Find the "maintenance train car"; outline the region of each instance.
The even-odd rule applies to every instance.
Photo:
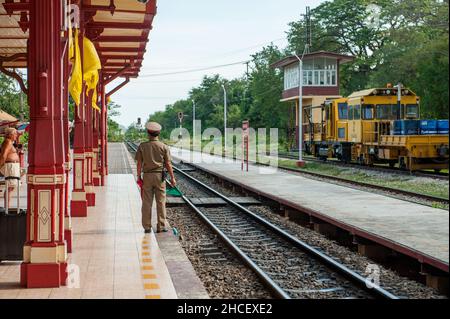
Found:
[[[402,88],[399,94],[398,89],[388,85],[386,88],[365,90],[353,93],[348,97],[326,101],[323,105],[306,110],[309,123],[305,124],[306,128],[304,139],[307,152],[321,159],[336,158],[344,162],[355,162],[366,165],[372,165],[376,163],[386,163],[393,167],[397,164],[400,168],[410,170],[433,169],[437,171],[448,168],[449,150],[448,120],[420,120],[420,98],[411,90]]]

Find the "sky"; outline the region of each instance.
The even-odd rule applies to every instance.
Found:
[[[286,34],[289,22],[297,20],[305,13],[306,6],[315,7],[324,1],[318,0],[172,0],[158,0],[158,12],[154,22],[139,79],[132,79],[128,85],[113,96],[112,100],[122,106],[120,116],[113,119],[126,128],[140,118],[145,122],[153,112],[164,110],[166,105],[174,103],[178,100],[187,98],[190,90],[201,83],[203,76],[217,74],[230,79],[242,76],[246,69],[244,64],[204,71],[166,76],[154,76],[155,74],[168,73],[247,61],[251,55],[272,42],[282,48],[287,45]],[[111,83],[109,88],[114,87],[118,82]]]

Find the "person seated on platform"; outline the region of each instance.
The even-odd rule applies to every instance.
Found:
[[[166,168],[171,178],[171,183],[174,188],[176,183],[172,166],[169,147],[158,140],[162,129],[161,125],[155,122],[149,122],[146,126],[149,137],[149,141],[141,144],[136,154],[137,166],[137,175],[138,182],[142,185],[142,198],[143,202],[142,209],[142,224],[146,234],[151,232],[152,206],[154,197],[156,198],[157,216],[157,232],[167,232],[166,224],[166,184],[164,170]]]
[[[10,203],[11,195],[14,190],[16,185],[18,184],[18,180],[13,179],[7,180],[8,177],[20,178],[21,169],[20,166],[20,159],[17,150],[14,146],[14,144],[18,136],[16,129],[12,128],[8,128],[5,132],[5,139],[1,146],[0,151],[0,173],[6,178],[5,182],[8,192],[5,192],[4,201],[4,207],[6,208],[8,203]],[[6,194],[8,193],[8,199]]]

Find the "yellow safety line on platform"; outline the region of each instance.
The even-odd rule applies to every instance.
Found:
[[[161,295],[157,293],[160,292],[160,285],[156,282],[158,282],[158,278],[154,271],[153,259],[150,258],[151,254],[150,243],[147,237],[145,237],[142,242],[142,278],[144,283],[145,295],[146,293],[145,299],[161,299]]]

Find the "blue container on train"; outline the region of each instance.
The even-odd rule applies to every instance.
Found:
[[[438,121],[436,120],[421,120],[420,123],[420,134],[425,135],[434,135],[438,134]]]
[[[438,134],[449,134],[449,120],[438,120],[437,123]]]
[[[395,121],[394,122],[394,135],[419,135],[420,129],[420,125],[419,120],[397,120]]]

